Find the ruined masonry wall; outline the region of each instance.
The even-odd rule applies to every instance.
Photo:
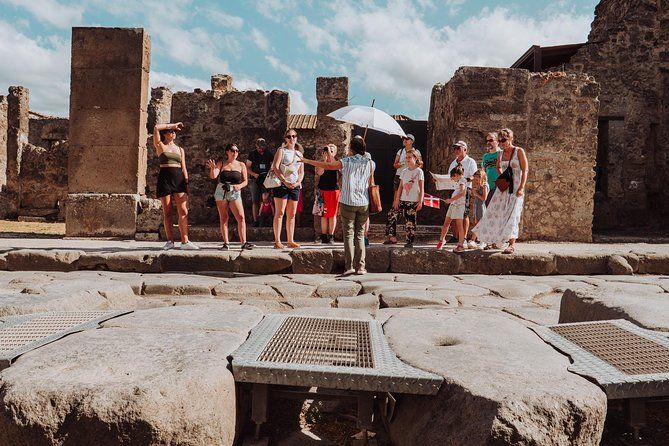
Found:
[[[176,143],[185,149],[191,189],[189,221],[194,224],[217,224],[218,216],[213,198],[216,182],[210,179],[206,160],[222,158],[224,146],[231,141],[237,144],[240,150],[239,160],[246,160],[257,138],[262,137],[266,139],[270,148],[274,149],[280,145],[287,125],[289,109],[289,100],[288,93],[281,91],[206,91],[197,90],[193,93],[177,92],[172,95],[171,106],[171,122],[184,122],[186,128],[178,134]],[[151,164],[146,181],[147,196],[154,197],[157,175],[155,164]],[[250,222],[250,192],[247,187],[242,192],[247,216]],[[155,153],[150,149],[151,163],[155,163]]]
[[[8,103],[7,97],[0,95],[0,194],[6,183],[7,155],[7,129],[8,123],[7,119]]]
[[[479,164],[485,151],[485,134],[507,126],[515,132],[515,144],[526,149],[530,171],[527,183],[521,238],[563,241],[591,241],[594,186],[594,170],[597,140],[598,86],[593,79],[585,75],[566,75],[562,73],[530,73],[526,70],[470,67],[463,67],[458,70],[448,84],[434,86],[432,94],[429,123],[428,149],[432,160],[432,171],[445,173],[454,156],[449,146],[456,140],[465,140],[470,147],[469,153]]]
[[[601,86],[600,103],[600,116],[604,120],[610,119],[608,135],[603,135],[609,146],[601,167],[606,173],[606,180],[601,191],[596,196],[597,203],[595,216],[596,228],[635,226],[650,221],[663,222],[669,214],[669,192],[665,180],[669,174],[669,156],[665,143],[669,138],[669,3],[663,0],[602,0],[597,6],[588,41],[571,60],[566,70],[586,73],[593,76]]]

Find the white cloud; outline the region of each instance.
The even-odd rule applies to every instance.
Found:
[[[386,6],[354,6],[346,1],[333,4],[333,14],[321,28],[337,31],[338,36],[328,36],[342,42],[342,55],[351,60],[353,82],[358,81],[370,92],[406,99],[414,107],[420,107],[426,115],[431,89],[435,83],[448,81],[458,67],[468,65],[508,67],[533,44],[543,45],[562,44],[584,41],[589,31],[591,16],[560,14],[537,20],[499,8],[492,10],[484,8],[481,13],[462,22],[456,27],[435,28],[429,25],[423,18],[416,5],[404,0],[390,0]]]
[[[0,3],[6,3],[26,10],[41,22],[49,24],[62,29],[70,27],[81,23],[84,9],[82,6],[64,5],[55,0],[2,0]]]
[[[181,75],[155,71],[150,71],[150,81],[151,87],[155,87],[164,86],[170,88],[173,92],[180,91],[192,91],[197,88],[205,90],[211,89],[211,83],[204,80]]]
[[[287,89],[290,96],[290,114],[304,114],[315,113],[314,108],[309,105],[305,100],[301,92],[293,89]]]
[[[341,46],[334,34],[326,27],[317,26],[309,22],[307,18],[303,16],[299,16],[295,19],[297,32],[304,41],[309,49],[316,52],[326,49],[335,55],[340,54]]]
[[[296,9],[297,5],[297,0],[256,0],[256,9],[260,14],[266,18],[279,23],[285,16]]]
[[[158,49],[175,61],[191,66],[198,66],[214,73],[226,73],[229,69],[228,63],[217,55],[219,51],[219,47],[225,40],[225,36],[212,34],[203,28],[184,29],[176,26],[164,27],[157,27],[151,26],[150,34],[158,40]],[[229,41],[230,46],[234,47],[235,41]]]
[[[221,11],[217,10],[208,10],[206,13],[208,17],[212,22],[220,25],[226,28],[229,28],[237,30],[241,29],[244,23],[243,18],[236,16],[227,14]]]
[[[251,36],[253,41],[258,48],[267,53],[270,49],[270,43],[268,39],[261,31],[254,27],[251,32]]]
[[[266,59],[274,69],[278,71],[288,77],[290,81],[294,83],[299,82],[301,75],[297,70],[286,64],[277,58],[273,56],[265,56]]]
[[[47,39],[33,40],[26,36],[4,21],[0,21],[0,60],[12,62],[0,64],[0,86],[21,85],[30,89],[30,109],[51,115],[65,116],[69,115],[69,101],[70,45],[68,41],[53,37]]]

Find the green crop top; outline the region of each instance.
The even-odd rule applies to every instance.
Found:
[[[181,152],[175,153],[177,152],[171,152],[163,151],[159,156],[159,161],[161,165],[167,164],[168,165],[181,167]]]

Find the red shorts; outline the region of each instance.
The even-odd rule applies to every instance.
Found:
[[[319,190],[324,203],[323,208],[323,218],[332,218],[336,216],[338,209],[339,198],[340,194],[340,190]]]

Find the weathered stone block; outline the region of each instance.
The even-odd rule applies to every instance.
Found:
[[[417,274],[458,274],[461,260],[459,255],[446,251],[437,251],[433,249],[407,249],[402,248],[391,250],[391,258],[390,271],[398,273]]]
[[[121,252],[95,253],[85,254],[80,257],[77,263],[78,270],[97,270],[121,272],[127,272],[150,273],[162,272],[161,259],[159,251],[119,251]]]
[[[83,236],[122,237],[134,237],[136,231],[137,209],[139,196],[131,194],[69,194],[66,213],[66,235],[70,237]]]
[[[72,27],[72,69],[96,69],[105,68],[114,69],[123,68],[149,70],[151,44],[149,36],[142,28],[113,28],[91,27]]]
[[[191,252],[185,251],[171,250],[161,254],[162,269],[166,272],[171,271],[209,271],[232,272],[236,271],[236,263],[237,253],[216,251],[203,251]]]
[[[163,217],[162,208],[160,200],[143,197],[139,199],[139,203],[136,226],[138,232],[153,232],[158,233],[161,225],[163,224]]]
[[[214,92],[219,92],[224,93],[229,92],[234,90],[233,85],[233,79],[231,75],[225,74],[216,74],[211,76],[211,87]]]
[[[75,250],[39,250],[23,249],[21,250],[11,251],[6,254],[7,269],[11,271],[73,271],[77,269],[77,262],[84,252]]]
[[[243,252],[235,260],[237,272],[256,274],[275,274],[289,271],[292,265],[292,259],[289,253],[283,252],[274,252],[253,251],[249,252]]]
[[[292,262],[292,272],[298,274],[329,274],[332,270],[334,261],[333,257],[332,250],[320,249],[316,250],[308,249],[310,250],[303,249],[305,250],[295,250],[291,252]]]

